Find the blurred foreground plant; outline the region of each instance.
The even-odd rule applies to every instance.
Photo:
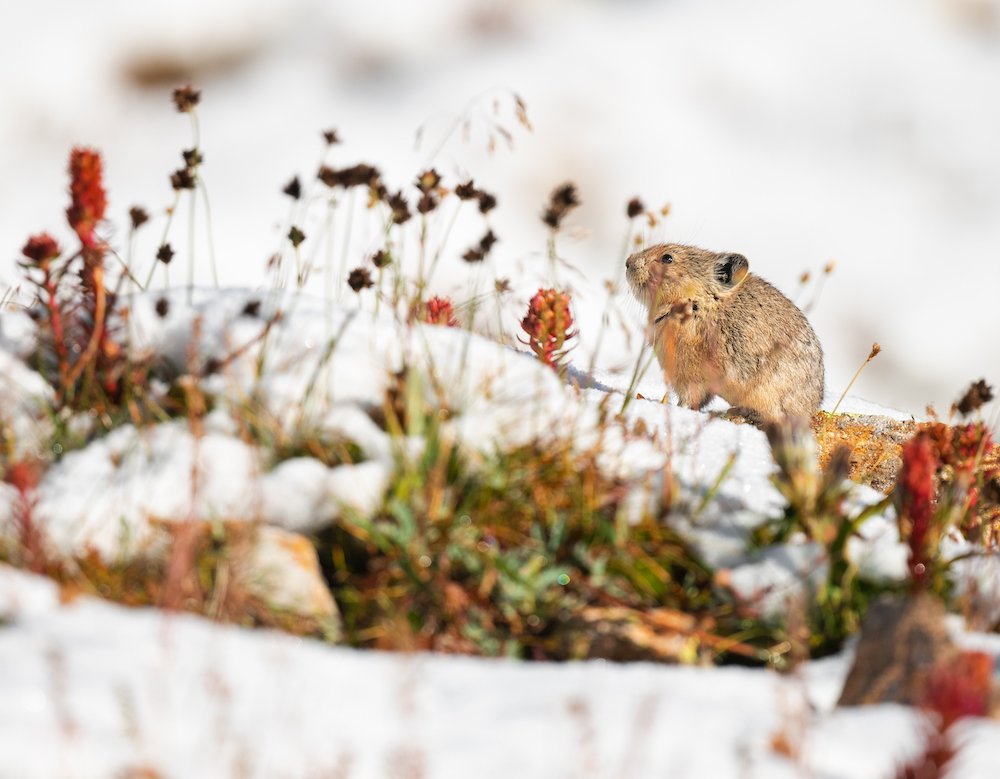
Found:
[[[46,233],[32,236],[22,249],[24,276],[35,290],[40,305],[29,310],[38,324],[39,344],[33,365],[55,387],[57,408],[87,411],[107,424],[116,413],[127,408],[141,392],[147,378],[148,366],[130,360],[110,319],[117,296],[106,287],[108,248],[96,231],[103,220],[107,203],[102,176],[102,161],[98,152],[85,148],[73,148],[69,166],[71,202],[66,212],[68,222],[80,241],[80,246],[73,255],[65,256],[55,239]]]
[[[757,527],[751,539],[759,547],[787,541],[798,532],[824,549],[827,567],[826,576],[817,589],[809,612],[810,644],[814,652],[826,652],[838,647],[843,639],[857,630],[868,603],[880,588],[859,576],[857,566],[848,555],[848,543],[865,521],[889,508],[889,498],[857,511],[851,511],[845,505],[853,487],[848,477],[850,451],[841,447],[833,453],[825,469],[820,468],[815,440],[805,420],[792,418],[767,427],[766,431],[777,469],[771,480],[787,502],[783,516]]]
[[[966,717],[989,717],[993,692],[993,656],[982,652],[964,651],[947,657],[932,668],[927,678],[921,708],[931,717],[924,734],[924,747],[922,752],[897,770],[895,779],[939,779],[951,775],[951,766],[962,744],[955,736],[953,726]]]

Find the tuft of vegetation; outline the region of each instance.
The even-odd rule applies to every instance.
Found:
[[[764,659],[769,653],[766,639],[752,646],[735,634],[744,628],[733,604],[712,586],[712,573],[668,524],[653,516],[629,525],[620,509],[628,484],[609,478],[597,464],[597,449],[578,453],[569,439],[539,442],[497,454],[473,467],[442,433],[437,416],[426,411],[419,422],[428,445],[418,459],[402,460],[381,512],[370,519],[350,515],[318,539],[321,556],[345,622],[347,639],[354,645],[393,649],[418,649],[540,659],[607,657],[615,659],[713,659],[738,655]]]

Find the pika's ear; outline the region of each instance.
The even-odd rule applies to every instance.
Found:
[[[722,255],[716,261],[715,273],[717,281],[728,287],[734,287],[740,284],[744,279],[747,274],[749,265],[748,261],[744,255],[733,253]]]

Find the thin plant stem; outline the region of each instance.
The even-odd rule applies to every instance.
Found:
[[[453,212],[450,220],[442,237],[438,248],[433,257],[427,276],[427,284],[429,285],[434,275],[435,270],[447,244],[449,238],[457,221],[463,203],[460,200]]]
[[[558,286],[557,267],[556,238],[556,231],[550,228],[547,245],[547,253],[550,263],[552,278],[552,282],[554,286]]]
[[[624,413],[632,400],[634,396],[636,387],[649,368],[655,356],[655,350],[651,349],[644,365],[642,360],[645,355],[645,348],[640,353],[636,361],[634,370],[627,389],[625,398],[622,405],[620,413]]]
[[[199,174],[198,181],[199,189],[203,199],[206,222],[206,230],[210,262],[214,286],[219,288],[219,279],[216,258],[216,254],[212,224],[212,216],[207,187],[204,183],[202,176]]]
[[[846,387],[831,412],[831,414],[836,414],[839,407],[849,391],[860,375],[863,370],[880,352],[882,347],[876,342],[872,347],[871,351],[867,358],[857,370],[851,380]]]
[[[195,259],[195,231],[196,209],[196,189],[190,193],[189,202],[189,263],[187,285],[187,299],[188,305],[192,305],[193,299],[194,275]]]
[[[162,246],[165,244],[172,222],[174,214],[179,203],[180,195],[180,191],[175,191],[174,201],[167,213],[167,218],[159,245]],[[152,282],[156,268],[160,261],[155,259],[143,288],[147,290]],[[165,278],[169,288],[169,275],[166,265],[164,265]]]
[[[354,191],[349,191],[346,195],[347,203],[347,207],[345,216],[346,220],[345,224],[339,275],[341,282],[346,278],[346,271],[350,247],[353,219],[355,195]],[[340,290],[337,296],[339,300],[341,290]]]

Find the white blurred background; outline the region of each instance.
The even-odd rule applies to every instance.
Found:
[[[124,249],[129,205],[142,204],[160,218],[140,235],[135,256],[140,278],[151,265],[172,193],[167,178],[192,140],[189,122],[172,108],[170,90],[189,79],[204,92],[198,115],[221,275],[224,284],[266,285],[265,260],[280,244],[290,206],[280,190],[293,174],[311,180],[323,150],[319,131],[335,126],[344,140],[330,155],[332,165],[372,162],[394,188],[408,183],[429,162],[452,184],[468,173],[500,199],[489,223],[499,237],[492,270],[514,281],[513,313],[544,278],[546,230],[538,218],[551,189],[566,180],[577,183],[584,205],[571,216],[559,252],[585,271],[576,316],[586,346],[599,328],[604,279],[620,279],[626,201],[637,195],[652,209],[669,202],[673,210],[653,236],[746,254],[754,270],[806,305],[827,262],[836,264],[810,317],[826,349],[828,389],[839,393],[876,340],[884,350],[862,376],[853,393],[919,415],[932,402],[943,412],[972,379],[1000,380],[1000,0],[663,0],[507,0],[377,0],[330,2],[315,0],[147,0],[136,2],[39,0],[4,4],[0,16],[0,284],[17,284],[15,260],[27,235],[46,229],[65,239],[66,163],[70,146],[87,143],[105,155],[113,244]],[[477,216],[453,238],[436,281],[442,292],[469,290],[469,271],[457,257],[484,228]],[[375,227],[352,235],[352,265],[379,246]],[[607,339],[600,363],[622,367],[632,359],[623,339]],[[524,97],[534,132],[519,126],[511,109],[510,90]],[[502,138],[490,153],[487,128],[495,119],[512,133],[513,149]],[[464,117],[472,123],[471,139],[447,132]],[[199,237],[199,281],[206,282],[204,241]],[[178,267],[184,267],[186,240],[177,239]],[[801,291],[798,278],[806,270],[815,282]],[[425,127],[420,150],[413,143],[419,126]]]

